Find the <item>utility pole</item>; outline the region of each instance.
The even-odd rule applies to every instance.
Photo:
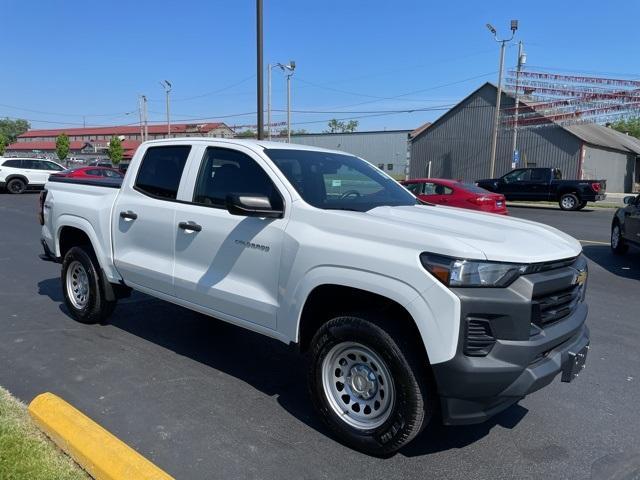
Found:
[[[293,73],[293,70],[291,70],[291,73],[287,74],[287,143],[291,143],[291,77]]]
[[[167,130],[167,137],[170,137],[171,132],[170,113],[170,93],[172,88],[172,84],[168,80],[160,81],[161,86],[165,89],[166,97],[166,108]]]
[[[144,141],[144,126],[143,117],[142,100],[142,96],[140,95],[139,94],[138,101],[139,118],[140,122],[140,135],[141,141]]]
[[[523,45],[522,41],[519,41],[518,54],[518,59],[516,73],[515,93],[514,96],[515,105],[514,114],[515,114],[514,121],[514,125],[512,141],[512,162],[515,162],[516,157],[517,145],[518,126],[519,104],[519,78],[521,70],[523,66],[526,62],[526,55],[523,51]]]
[[[142,95],[142,101],[143,107],[142,111],[143,115],[143,122],[144,126],[143,137],[143,141],[147,141],[148,139],[148,119],[147,104],[147,100],[146,95]]]
[[[264,139],[263,100],[263,19],[263,0],[256,0],[256,13],[257,53],[257,139],[260,140]]]
[[[271,133],[271,126],[272,120],[271,120],[272,86],[272,65],[268,63],[268,72],[267,99],[267,134],[268,140],[272,140]]]
[[[81,117],[83,118],[83,128],[86,128],[86,118],[85,116]]]
[[[502,40],[498,39],[496,29],[490,24],[485,25],[493,35],[496,42],[500,43],[500,51],[499,72],[496,103],[494,116],[490,163],[491,161],[490,172],[490,178],[495,177],[495,168],[497,144],[497,139],[499,124],[499,118],[502,90],[502,82],[504,59],[504,55],[506,43],[510,42],[513,38],[518,27],[518,20],[511,20],[510,26],[512,34],[510,38]]]

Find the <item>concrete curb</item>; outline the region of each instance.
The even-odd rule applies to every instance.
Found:
[[[122,480],[126,479],[147,480],[173,480],[173,478],[123,442],[62,399],[51,393],[44,393],[34,398],[28,408],[29,414],[39,428],[96,480]]]

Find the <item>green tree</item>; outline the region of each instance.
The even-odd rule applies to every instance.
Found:
[[[238,138],[255,138],[257,137],[257,133],[253,130],[249,129],[243,131],[236,134],[237,139]]]
[[[124,150],[122,144],[122,142],[119,137],[114,136],[110,140],[107,152],[108,157],[113,165],[116,166],[120,163],[123,157]]]
[[[69,138],[66,133],[61,133],[56,140],[56,153],[60,162],[64,161],[67,157],[69,153],[70,147]]]
[[[6,149],[7,143],[7,141],[5,137],[1,132],[0,135],[0,156],[1,158],[4,154]]]
[[[327,133],[348,133],[356,131],[359,124],[358,120],[351,120],[347,122],[341,121],[336,120],[338,119],[333,119],[328,122],[328,128]]]
[[[8,118],[0,119],[0,135],[3,135],[5,138],[6,144],[10,144],[15,142],[17,137],[23,133],[29,130],[30,126],[29,122],[25,120],[21,119],[12,120]]]
[[[623,133],[628,134],[634,137],[640,138],[640,117],[631,117],[631,118],[620,120],[613,122],[610,126],[614,129]]]

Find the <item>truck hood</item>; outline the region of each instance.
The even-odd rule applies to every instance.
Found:
[[[497,261],[524,263],[532,263],[550,261],[574,257],[581,253],[582,247],[576,239],[552,227],[531,221],[451,207],[415,205],[417,206],[379,207],[369,211],[365,214],[379,223],[378,227],[397,232],[400,244],[409,241],[417,242],[420,248],[436,253]],[[411,235],[411,241],[405,235]]]

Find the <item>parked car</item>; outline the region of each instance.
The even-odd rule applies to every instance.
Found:
[[[40,188],[44,186],[50,174],[65,170],[64,166],[49,160],[29,158],[6,158],[0,157],[0,188],[5,188],[9,193],[16,194],[20,194],[31,188]]]
[[[127,161],[126,163],[122,162],[118,164],[117,169],[123,174],[125,174],[129,167],[129,163]]]
[[[556,168],[520,168],[512,171],[499,178],[478,180],[476,184],[480,187],[490,191],[503,194],[507,200],[544,201],[557,201],[562,210],[579,210],[585,207],[588,202],[605,200],[606,180],[563,180],[561,171]]]
[[[611,237],[611,247],[614,253],[618,254],[622,254],[626,253],[630,245],[640,246],[640,195],[636,196],[628,196],[624,198],[625,207],[617,209],[612,222]]]
[[[309,392],[320,418],[345,444],[369,454],[390,455],[411,440],[439,414],[447,424],[480,423],[549,383],[560,373],[564,382],[572,381],[584,365],[589,343],[585,297],[587,264],[578,241],[552,227],[496,215],[423,204],[389,176],[366,161],[343,152],[283,143],[190,137],[145,142],[137,150],[125,179],[89,180],[51,177],[41,197],[42,242],[45,253],[62,263],[60,284],[69,314],[82,323],[98,323],[110,316],[118,299],[134,289],[290,344],[309,354]]]
[[[113,168],[113,166],[111,162],[110,161],[102,160],[95,160],[88,165],[90,166],[94,166],[108,168]]]
[[[82,167],[66,170],[51,175],[56,177],[79,178],[105,178],[103,177],[121,178],[124,176],[121,172],[113,168],[99,167]]]
[[[494,193],[490,192],[471,183],[465,183],[460,181],[444,179],[433,179],[425,178],[423,179],[413,179],[401,182],[405,187],[420,199],[424,201],[436,204],[482,211],[506,215],[508,214],[505,197],[501,194]]]

